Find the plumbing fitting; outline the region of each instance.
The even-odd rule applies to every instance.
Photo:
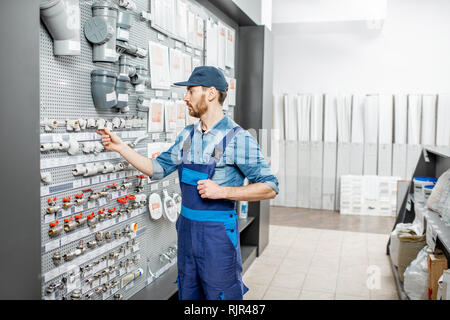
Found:
[[[129,99],[130,79],[128,75],[119,75],[117,78],[116,87],[117,99],[117,103],[116,108],[119,108],[122,112],[126,112],[129,111],[128,103]]]
[[[85,295],[85,299],[87,300],[91,300],[94,295],[94,292],[92,291],[90,292]]]
[[[116,240],[121,239],[122,235],[120,231],[121,230],[116,230],[114,233],[114,237]]]
[[[95,228],[97,219],[94,215],[94,212],[92,212],[89,216],[85,217],[87,218],[87,223],[90,228]]]
[[[123,299],[123,295],[119,293],[115,293],[114,296],[114,300],[122,300]]]
[[[69,131],[80,131],[80,126],[78,120],[66,120],[66,130]]]
[[[104,162],[103,165],[102,173],[110,173],[114,171],[114,165],[110,162]]]
[[[78,246],[76,248],[80,251],[76,251],[76,254],[77,256],[83,254],[86,250],[85,246],[84,245],[84,241],[82,240],[80,240]]]
[[[88,201],[93,201],[97,200],[100,196],[98,193],[94,193],[92,188],[88,188],[88,189],[81,190],[84,192],[82,193],[89,192],[90,192],[89,196],[88,197]]]
[[[99,109],[110,109],[117,105],[117,98],[115,90],[117,79],[116,73],[110,71],[98,69],[91,70],[91,93],[93,100],[94,106]],[[104,128],[100,126],[98,129],[102,130]],[[104,119],[101,120],[105,121]]]
[[[130,12],[119,10],[117,20],[117,28],[116,32],[117,36],[116,39],[119,40],[124,41],[128,41],[129,39],[129,31],[132,25],[132,16]]]
[[[57,150],[59,149],[59,144],[57,143],[45,143],[40,145],[40,150],[41,152],[45,152]]]
[[[49,198],[48,199],[48,204],[49,206],[46,211],[49,215],[50,214],[56,213],[62,208],[56,204],[57,199],[56,196],[53,199]]]
[[[85,36],[89,42],[91,42],[93,46],[93,62],[113,62],[117,61],[117,54],[115,50],[116,44],[116,27],[118,12],[118,6],[109,1],[100,0],[92,4],[92,17],[85,23],[84,28]]]
[[[98,172],[98,168],[96,164],[94,163],[87,163],[85,166],[86,171],[84,175],[86,177],[92,176],[97,174]]]
[[[164,211],[163,213],[165,218],[170,221],[170,222],[175,223],[178,216],[178,212],[177,207],[174,200],[170,197],[166,189],[164,189],[163,192],[163,199]]]
[[[87,128],[95,128],[97,127],[96,120],[92,118],[91,118],[87,119],[86,129]]]
[[[130,64],[127,56],[123,54],[122,54],[119,59],[119,73],[120,75],[124,75],[130,77],[134,76],[136,72],[136,71],[135,67]]]
[[[147,51],[145,48],[141,48],[135,45],[130,44],[127,42],[119,40],[117,40],[116,45],[117,48],[119,53],[124,53],[137,57],[141,58],[145,58],[147,55]]]
[[[113,172],[121,171],[125,168],[124,167],[123,163],[118,163],[114,165],[114,170]]]
[[[121,286],[122,288],[129,284],[132,281],[136,279],[142,275],[143,274],[143,270],[142,268],[138,268],[138,269],[124,276],[121,281]]]
[[[79,142],[72,138],[70,138],[69,141],[69,147],[67,151],[70,155],[74,155],[78,153],[79,151]]]
[[[71,197],[69,196],[67,197],[63,197],[63,208],[66,209],[67,209],[73,206],[74,204],[75,203],[71,202]]]
[[[86,173],[86,169],[84,165],[82,164],[77,164],[73,170],[72,168],[72,173],[74,176],[78,176],[83,175]]]
[[[108,188],[109,186],[112,190],[116,191],[120,190],[119,189],[118,183],[112,183],[114,184],[107,186]]]
[[[146,134],[142,136],[137,138],[131,143],[131,147],[135,147],[137,144],[143,140],[147,139],[149,136],[150,135]]]
[[[135,2],[134,2],[130,0],[119,0],[119,1],[118,5],[122,7],[131,11],[135,11],[136,10],[136,6]]]
[[[111,122],[110,121],[106,121],[105,126],[105,128],[109,130],[109,131],[113,131],[113,126]]]
[[[99,222],[103,222],[105,219],[105,208],[102,208],[104,209],[98,211],[98,220]]]
[[[49,237],[54,237],[62,233],[63,227],[61,224],[60,226],[58,220],[55,221],[49,224],[50,228],[48,232]]]
[[[106,231],[108,232],[105,232],[104,237],[106,241],[106,242],[110,242],[112,239],[112,235],[110,231]]]
[[[71,296],[71,300],[80,300],[82,299],[82,295],[80,290],[76,289],[72,291]]]
[[[138,185],[136,187],[136,192],[139,193],[143,191],[144,185],[144,179],[146,178],[145,175],[137,175],[136,177],[140,179]]]
[[[176,205],[177,209],[177,213],[180,214],[181,210],[182,201],[182,197],[177,193],[174,193],[172,196],[173,199]]]
[[[52,257],[52,258],[54,265],[58,266],[61,263],[62,257],[59,251],[55,252],[53,256]]]
[[[64,225],[64,231],[67,232],[73,231],[77,226],[77,224],[73,219],[73,217],[71,217],[67,219],[64,219],[65,224]]]
[[[130,182],[126,182],[124,181],[122,185],[120,187],[121,190],[126,190],[132,187],[132,183]],[[126,179],[128,179],[127,177]]]
[[[58,150],[61,151],[68,151],[70,147],[70,143],[67,141],[62,141],[58,142]]]
[[[45,118],[40,122],[40,126],[43,127],[45,132],[50,132],[57,127],[58,127],[59,121]]]
[[[40,172],[41,180],[46,184],[51,184],[53,180],[52,177],[51,172],[41,172],[43,171]]]
[[[85,130],[87,125],[87,120],[85,119],[80,119],[82,118],[78,119],[78,121],[80,129]]]
[[[92,142],[84,142],[82,145],[82,150],[83,152],[89,154],[87,153],[92,153],[94,149],[94,143]]]
[[[96,232],[95,237],[95,239],[99,245],[103,243],[103,233],[101,232]]]
[[[136,103],[137,111],[144,112],[148,112],[149,110],[150,104],[150,100],[145,98],[142,96],[138,96]]]
[[[115,129],[119,128],[121,120],[120,122],[120,118],[116,117],[114,117],[111,122],[113,126],[113,129]]]
[[[131,129],[132,127],[132,119],[128,117],[126,117],[125,120],[125,128],[127,129]]]
[[[104,129],[106,122],[106,120],[102,118],[101,118],[97,120],[96,123],[97,129],[102,130]]]
[[[87,222],[87,218],[82,216],[84,215],[81,212],[79,215],[75,215],[75,220],[77,224],[77,227],[79,227],[83,225]]]
[[[81,54],[80,37],[80,9],[79,0],[47,0],[45,1],[41,1],[40,8],[40,15],[53,40],[53,49],[54,55],[60,55],[77,56]]]
[[[79,206],[85,203],[86,203],[86,199],[82,196],[85,194],[81,193],[79,194],[75,194],[75,199],[76,197],[75,202],[74,200],[76,206]]]
[[[64,255],[63,257],[65,261],[69,261],[73,260],[76,256],[76,255],[75,251],[70,252],[65,254]]]
[[[108,218],[111,219],[116,217],[117,216],[116,207],[108,209]]]
[[[131,77],[130,76],[130,81],[135,87],[135,92],[138,93],[145,93],[145,89],[150,83],[150,78],[148,69],[142,66],[136,66],[135,69],[136,70],[135,74]]]
[[[117,202],[120,204],[120,208],[118,212],[119,217],[120,216],[124,214],[129,213],[127,209],[126,210],[125,205],[128,201],[129,200],[125,197],[120,197],[122,198],[117,198]]]
[[[97,246],[97,241],[93,240],[88,242],[87,243],[87,247],[89,248],[93,248]]]

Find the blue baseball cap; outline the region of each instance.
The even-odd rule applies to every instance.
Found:
[[[214,87],[218,90],[223,91],[227,91],[227,83],[225,78],[222,72],[218,68],[211,66],[200,66],[195,68],[187,81],[174,83],[174,85],[181,86],[193,86]]]

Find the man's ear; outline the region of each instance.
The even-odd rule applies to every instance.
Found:
[[[208,91],[208,101],[210,101],[210,102],[214,100],[218,93],[216,88],[214,87],[210,87]]]

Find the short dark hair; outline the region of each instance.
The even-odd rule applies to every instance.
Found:
[[[216,87],[216,91],[217,90],[219,94],[218,101],[220,105],[224,105],[223,104],[227,96],[228,87],[228,83],[226,83],[226,90],[224,91],[218,90]],[[203,87],[204,92],[205,90],[209,88],[207,87]]]

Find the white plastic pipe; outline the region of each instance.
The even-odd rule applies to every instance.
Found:
[[[114,165],[112,163],[108,162],[104,162],[103,164],[103,168],[102,172],[105,173],[110,173],[114,171]]]
[[[105,126],[106,122],[106,120],[101,118],[102,119],[98,119],[96,122],[96,125],[99,130],[103,130]]]
[[[86,173],[86,169],[84,165],[82,164],[77,164],[73,170],[72,171],[73,175],[75,176],[84,175]]]
[[[67,151],[70,155],[74,155],[78,153],[79,151],[79,142],[72,138],[69,141],[69,149]]]

